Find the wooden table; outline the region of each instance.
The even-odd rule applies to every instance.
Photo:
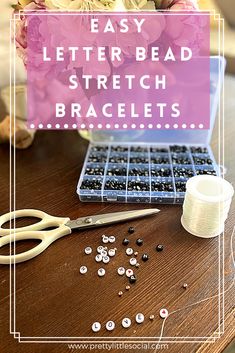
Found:
[[[165,323],[163,336],[171,353],[206,352],[220,352],[232,341],[234,320],[234,290],[231,286],[233,277],[230,244],[231,236],[234,224],[235,208],[233,203],[227,224],[224,239],[224,289],[230,288],[225,295],[224,317],[225,321],[225,334],[213,344],[202,343],[206,337],[218,337],[218,325],[223,316],[222,295],[218,301],[218,289],[223,290],[222,281],[219,285],[219,270],[222,279],[223,238],[205,239],[196,238],[185,231],[180,224],[181,206],[171,205],[160,205],[161,212],[156,216],[104,228],[78,232],[57,241],[42,254],[31,261],[17,265],[15,273],[15,300],[12,293],[12,329],[15,322],[16,340],[9,332],[9,266],[1,266],[0,274],[1,288],[1,342],[2,352],[65,352],[69,348],[61,337],[89,337],[95,336],[97,341],[111,341],[114,335],[117,341],[129,340],[136,341],[159,341],[150,337],[159,337],[163,321],[159,316],[159,310],[164,307],[171,312],[181,309],[169,316]],[[88,143],[81,139],[75,131],[37,132],[33,146],[27,150],[16,152],[16,209],[25,208],[36,208],[41,209],[53,215],[68,216],[72,219],[80,216],[141,208],[144,205],[123,204],[81,203],[76,194],[76,186]],[[127,266],[127,258],[121,241],[127,235],[130,239],[130,243],[139,253],[139,258],[144,251],[149,254],[150,259],[136,270],[137,281],[129,291],[124,290],[128,279],[117,275],[116,270],[120,265]],[[89,245],[94,249],[99,245],[102,233],[116,236],[117,256],[107,265],[105,277],[100,278],[96,275],[99,264],[95,262],[93,255],[84,255],[84,248]],[[0,146],[1,171],[0,182],[0,214],[9,211],[9,146]],[[227,179],[235,184],[233,143],[235,128],[232,113],[226,118],[225,163],[228,169]],[[25,341],[24,337],[32,337],[27,340],[44,341],[43,337],[56,337],[47,340],[62,341],[62,343],[18,343],[18,340]],[[128,316],[134,321],[128,330],[121,327],[121,318]],[[108,320],[114,320],[117,326],[113,332],[109,332],[103,327]],[[100,333],[92,334],[91,325],[96,321],[103,323]],[[134,322],[135,315],[140,312],[145,315],[145,322],[139,325]],[[217,127],[213,139],[213,149],[217,158]],[[18,251],[24,250],[35,243],[28,242],[17,246]],[[79,274],[80,265],[87,265],[88,273],[83,276]],[[144,240],[143,246],[137,249],[134,241],[139,237]],[[154,248],[159,243],[164,245],[164,251],[158,254]],[[135,226],[135,233],[129,236],[127,232],[129,226]],[[185,281],[188,285],[187,291],[181,287]],[[122,297],[117,296],[120,289],[124,292]],[[148,320],[151,314],[155,315],[154,321]],[[190,337],[183,339],[191,342],[183,343],[181,337]],[[13,267],[11,272],[13,292]],[[162,343],[162,350],[168,347]],[[149,345],[149,351],[155,351]],[[209,300],[203,300],[209,297],[214,297]],[[219,329],[223,332],[223,324]],[[139,352],[146,351],[143,347]],[[15,303],[15,318],[13,313]],[[138,351],[133,348],[128,351]]]

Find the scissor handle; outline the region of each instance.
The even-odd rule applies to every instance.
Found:
[[[27,231],[37,231],[45,229],[51,227],[55,226],[59,226],[65,224],[70,220],[69,218],[55,217],[48,214],[42,211],[33,209],[24,209],[20,210],[16,210],[15,212],[10,212],[0,216],[0,236],[4,236],[9,235],[12,230],[16,233]],[[33,217],[40,218],[41,220],[33,224],[27,226],[16,228],[7,229],[2,228],[2,225],[7,222],[14,219],[15,218],[19,218],[21,217]]]
[[[0,255],[0,264],[10,264],[23,262],[31,259],[35,257],[41,253],[52,243],[56,240],[66,235],[71,234],[71,229],[65,225],[60,225],[59,227],[53,230],[47,231],[35,231],[31,230],[18,232],[15,234],[7,235],[0,238],[0,248],[5,245],[17,241],[31,239],[38,239],[42,241],[30,250],[14,255]]]

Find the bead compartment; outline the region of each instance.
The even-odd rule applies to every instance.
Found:
[[[209,146],[201,145],[175,145],[157,144],[113,143],[105,144],[100,143],[90,143],[85,161],[78,185],[77,192],[81,201],[123,202],[136,203],[149,203],[182,204],[184,199],[185,191],[185,186],[188,179],[196,175],[206,174],[209,175],[220,175],[220,171],[216,164]]]

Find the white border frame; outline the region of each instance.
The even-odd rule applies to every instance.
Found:
[[[154,343],[159,344],[160,340],[162,344],[167,343],[212,343],[219,339],[224,332],[224,247],[224,233],[223,231],[222,252],[222,272],[223,276],[222,281],[222,293],[221,290],[221,262],[220,258],[221,246],[221,235],[219,238],[219,242],[218,246],[219,254],[218,264],[219,270],[219,280],[218,295],[208,298],[206,298],[199,302],[205,301],[218,296],[219,300],[218,333],[216,331],[209,337],[169,337],[165,336],[147,337],[136,337],[134,340],[133,337],[99,337],[98,341],[96,337],[22,337],[19,331],[16,331],[16,264],[14,260],[13,267],[14,269],[12,277],[12,263],[10,263],[10,332],[19,342],[30,343],[115,343]],[[12,52],[12,22],[14,26],[13,34],[15,39],[15,21],[20,18],[18,14],[14,14],[14,19],[10,21],[10,122],[12,122],[12,117],[13,115],[14,141],[15,143],[15,80],[16,76],[15,69],[16,47],[14,43]],[[218,156],[220,166],[221,164],[221,108],[222,110],[222,165],[224,165],[224,83],[222,83],[222,105],[221,102],[221,94],[219,101],[219,113],[218,136],[219,141],[218,148]],[[218,55],[224,57],[224,19],[214,11],[207,10],[199,11],[200,16],[204,12],[208,13],[209,11],[210,16],[214,15],[214,20],[218,21],[218,37],[219,51]],[[13,151],[13,209],[15,212],[16,200],[16,195],[15,150],[14,146]],[[11,143],[10,146],[10,213],[12,210],[12,156]],[[10,223],[10,233],[14,238],[13,246],[14,250],[13,253],[15,256],[15,233],[12,233],[12,220]],[[13,56],[13,101],[12,97],[12,54]],[[221,323],[221,303],[220,298],[222,295],[222,324]],[[166,318],[163,322],[161,333],[162,334]],[[13,220],[13,228],[15,228],[15,217]],[[184,308],[176,310],[176,312],[187,308],[185,306]],[[10,253],[12,253],[12,247],[10,243]],[[219,73],[219,82],[221,82],[220,72]],[[171,11],[173,12],[182,13],[181,11]],[[222,40],[221,37],[221,24],[222,26]],[[10,123],[10,136],[12,132]],[[54,13],[59,11],[52,10],[53,14]],[[222,56],[221,53],[221,42],[222,44]],[[193,302],[190,306],[197,304]],[[185,10],[184,12],[194,12]],[[76,13],[81,11],[72,11]],[[12,306],[14,310],[12,315]],[[13,104],[13,113],[12,110],[12,102]],[[13,306],[12,303],[12,296],[13,298]],[[220,330],[221,326],[222,325],[222,330]]]

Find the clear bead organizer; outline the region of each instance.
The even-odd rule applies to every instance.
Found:
[[[217,165],[210,146],[211,137],[217,111],[220,92],[220,86],[224,75],[225,61],[219,57],[211,57],[211,89],[210,130],[168,130],[120,131],[94,131],[90,132],[91,139],[77,187],[77,193],[81,201],[104,202],[152,203],[179,204],[183,203],[185,192],[185,186],[188,179],[196,175],[206,174],[213,175],[220,175],[220,169]]]

